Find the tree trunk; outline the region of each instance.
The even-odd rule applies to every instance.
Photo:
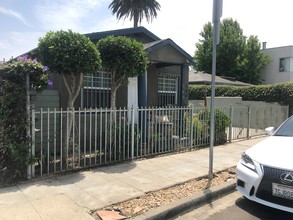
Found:
[[[66,77],[63,73],[62,75],[63,81],[67,90],[68,93],[67,110],[71,112],[69,112],[68,117],[66,121],[67,122],[62,132],[63,137],[62,140],[62,158],[63,164],[66,168],[67,170],[68,164],[68,157],[70,153],[71,138],[74,138],[72,134],[73,129],[74,111],[74,103],[80,92],[82,86],[83,80],[83,73],[77,74],[72,73]],[[72,146],[72,150],[74,150],[74,146]],[[74,163],[74,160],[71,162]]]
[[[115,69],[111,73],[111,81],[112,79],[111,86],[111,108],[114,110],[116,110],[116,93],[118,89],[127,78],[127,76],[125,75],[120,76],[120,78],[118,78],[116,74],[117,74]]]
[[[112,87],[111,90],[111,108],[112,110],[116,110],[116,96],[117,88],[116,87]]]
[[[136,12],[134,15],[134,28],[138,27],[138,15]]]
[[[111,107],[110,105],[112,112],[111,111],[112,116],[112,120],[114,124],[116,121],[116,95],[118,87],[117,86],[115,83],[112,83],[111,90]]]
[[[118,89],[122,84],[125,80],[127,76],[125,75],[123,75],[119,78],[118,79],[116,73],[117,75],[115,68],[111,73],[112,84],[111,87],[111,109],[113,110],[112,113],[112,119],[114,123],[116,120],[116,116],[115,112],[116,108],[116,94]]]

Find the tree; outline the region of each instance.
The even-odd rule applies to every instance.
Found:
[[[144,47],[142,43],[138,42],[134,39],[123,36],[113,37],[115,36],[109,36],[109,37],[101,39],[97,42],[97,47],[100,52],[103,65],[111,74],[111,108],[116,109],[116,94],[117,90],[123,83],[127,83],[128,77],[135,77],[139,75],[145,74],[147,66],[148,61],[146,52],[144,51]]]
[[[81,88],[83,84],[83,79],[84,73],[94,73],[100,66],[101,62],[99,53],[94,43],[91,42],[89,38],[81,34],[70,31],[72,30],[66,31],[61,30],[61,31],[54,32],[50,31],[44,37],[39,39],[39,43],[38,45],[40,58],[44,64],[50,66],[50,70],[61,75],[68,94],[68,101],[67,105],[69,109],[73,109],[75,100],[80,93]],[[74,112],[72,112],[68,118],[68,129],[64,130],[62,150],[63,162],[67,163],[68,145],[70,144],[73,126]]]
[[[199,71],[203,71],[207,73],[211,73],[212,71],[212,50],[213,40],[212,35],[213,31],[212,28],[212,24],[209,22],[208,24],[204,25],[203,30],[200,34],[203,39],[200,39],[198,44],[197,42],[196,46],[197,50],[196,50],[194,58],[196,63],[195,69]]]
[[[263,53],[260,52],[261,45],[260,44],[256,36],[250,36],[247,41],[245,49],[243,53],[239,58],[238,62],[240,66],[239,69],[239,74],[238,78],[240,81],[249,82],[255,82],[252,84],[260,84],[262,83],[262,79],[261,79],[259,74],[261,70],[266,64],[270,62],[270,58]]]
[[[71,30],[67,31],[60,30],[62,31],[53,32],[51,31],[46,33],[45,37],[39,39],[38,50],[39,48],[39,54],[43,64],[50,66],[50,70],[57,73],[61,75],[66,88],[68,93],[68,107],[72,108],[76,99],[80,92],[82,86],[84,73],[92,73],[97,70],[100,66],[101,62],[99,53],[97,49],[90,39],[81,34],[72,32]]]
[[[129,18],[134,21],[134,27],[138,27],[138,23],[141,23],[142,19],[145,17],[148,23],[152,21],[152,19],[157,17],[157,11],[159,11],[161,6],[160,5],[156,0],[113,0],[110,4],[108,8],[111,10],[113,15],[116,14],[116,18],[119,20],[124,17],[124,19]]]
[[[256,36],[251,36],[247,39],[243,34],[243,32],[238,22],[230,18],[222,20],[220,27],[220,42],[217,48],[217,75],[231,77],[248,83],[257,84],[261,83],[260,71],[269,61],[268,57],[260,51],[260,43]],[[213,34],[213,28],[211,22],[205,24],[203,30],[200,34],[202,38],[196,45],[196,51],[194,57],[196,64],[195,69],[199,71],[203,71],[208,73],[212,73],[212,56]]]

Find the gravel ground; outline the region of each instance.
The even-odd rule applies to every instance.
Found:
[[[227,170],[214,174],[214,178],[210,184],[206,177],[192,180],[175,186],[157,191],[147,193],[140,197],[122,202],[105,208],[105,210],[114,210],[118,211],[122,214],[127,217],[131,217],[139,215],[151,210],[180,199],[190,196],[210,187],[215,186],[228,181],[236,178],[235,167],[234,167]],[[94,211],[93,216],[96,219],[100,219]]]

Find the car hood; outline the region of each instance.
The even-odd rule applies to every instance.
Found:
[[[252,160],[253,160],[261,164],[290,170],[293,170],[293,165],[292,161],[293,157],[293,137],[277,136],[271,136],[266,139],[262,141],[250,148],[246,151],[246,154],[250,156]]]

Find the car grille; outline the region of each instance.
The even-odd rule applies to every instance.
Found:
[[[272,195],[272,183],[278,183],[282,184],[280,180],[280,175],[285,172],[289,172],[287,170],[283,170],[269,167],[264,166],[264,175],[262,180],[257,191],[256,196],[257,197],[263,200],[284,206],[288,207],[293,208],[293,201],[291,200],[278,197]]]

